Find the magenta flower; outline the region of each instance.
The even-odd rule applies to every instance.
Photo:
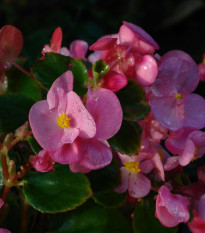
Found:
[[[96,133],[93,138],[88,138],[78,137],[73,143],[69,143],[65,144],[60,148],[55,151],[50,151],[50,155],[54,161],[65,164],[70,164],[70,167],[73,172],[86,172],[104,167],[110,163],[112,159],[112,153],[109,145],[107,140],[116,134],[120,128],[122,121],[122,111],[119,100],[113,92],[109,90],[101,88],[94,91],[89,95],[87,99],[86,104],[88,111],[91,115],[94,120],[96,127]]]
[[[194,217],[193,217],[192,221],[187,223],[189,228],[190,229],[192,233],[204,233],[205,231],[205,221],[200,217],[198,212],[195,210],[193,210]]]
[[[47,100],[40,101],[33,105],[30,111],[29,116],[29,120],[34,136],[43,149],[49,151],[57,150],[65,144],[68,143],[72,143],[78,136],[82,138],[92,138],[96,133],[96,127],[94,119],[84,106],[80,98],[76,93],[72,91],[73,81],[73,76],[71,71],[67,71],[54,82],[52,86],[47,95]]]
[[[191,127],[199,129],[205,127],[205,100],[200,96],[196,94],[190,94],[197,86],[199,81],[199,77],[197,65],[195,63],[189,55],[181,51],[171,51],[164,55],[159,62],[159,73],[157,78],[155,82],[151,88],[153,95],[149,95],[151,109],[154,116],[159,122],[163,126],[171,130],[175,131],[183,127]]]
[[[0,198],[0,208],[4,205],[4,201]]]
[[[10,233],[12,232],[4,228],[0,228],[0,233]]]
[[[145,196],[150,192],[151,188],[151,183],[149,179],[144,175],[150,173],[154,167],[153,163],[150,159],[150,155],[146,153],[140,153],[140,154],[136,156],[134,155],[130,156],[124,155],[119,153],[119,156],[124,166],[120,168],[121,174],[121,185],[116,188],[115,189],[116,192],[121,193],[125,192],[127,189],[130,196],[136,198],[140,198]]]
[[[167,227],[173,227],[177,225],[182,222],[187,222],[189,219],[189,202],[187,198],[178,194],[172,194],[166,186],[161,186],[158,193],[156,203],[156,210],[155,214],[156,218],[158,218],[162,225],[166,226]]]
[[[203,61],[199,64],[198,65],[199,74],[200,78],[201,81],[205,81],[205,52],[203,55]]]
[[[35,156],[30,156],[30,161],[33,165],[34,169],[40,172],[47,172],[51,170],[53,168],[54,164],[53,160],[52,160],[48,151],[42,150]]]

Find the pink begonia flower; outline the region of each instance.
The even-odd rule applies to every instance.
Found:
[[[34,165],[33,166],[35,169],[36,170],[40,172],[47,172],[51,170],[53,168],[54,164],[53,160],[52,160],[48,151],[42,150],[35,156],[31,156],[33,157],[30,156],[30,162]]]
[[[205,221],[200,217],[198,212],[195,210],[193,210],[194,217],[193,217],[192,221],[187,223],[188,226],[192,233],[204,233],[205,231]]]
[[[175,154],[179,154],[179,156],[176,156],[168,158],[166,163],[165,166],[165,170],[168,170],[173,169],[179,165],[184,166],[188,165],[190,162],[203,156],[205,152],[205,132],[199,131],[200,130],[194,131],[190,128],[185,128],[181,130],[179,130],[179,136],[176,134],[175,138],[170,139],[166,139],[169,140],[164,144],[169,148],[171,152]]]
[[[187,222],[189,219],[189,202],[187,198],[178,194],[172,194],[166,186],[161,186],[158,193],[156,202],[156,206],[155,217],[158,218],[162,225],[166,227],[173,227],[177,225],[182,222]]]
[[[12,232],[4,228],[0,228],[0,233],[10,233]]]
[[[121,193],[125,192],[127,189],[130,196],[136,198],[140,198],[145,196],[150,192],[151,188],[151,183],[149,179],[144,175],[150,173],[154,167],[153,163],[150,159],[150,155],[146,153],[140,153],[139,155],[135,156],[136,155],[129,156],[122,154],[119,153],[119,158],[120,156],[121,161],[124,166],[120,168],[121,174],[121,185],[116,188],[115,189],[116,192]]]
[[[21,31],[20,31],[15,27],[11,25],[6,25],[0,29],[0,73],[6,71],[11,68],[14,61],[14,59],[18,57],[23,47],[23,37]]]
[[[109,145],[107,142],[107,140],[116,134],[120,128],[122,121],[122,111],[119,100],[113,92],[104,88],[100,88],[92,92],[88,97],[86,103],[87,109],[93,118],[96,126],[96,133],[94,137],[85,139],[86,138],[79,137],[71,144],[66,144],[62,146],[62,147],[55,151],[51,151],[50,154],[53,160],[60,163],[66,164],[70,164],[70,169],[74,172],[81,172],[86,173],[86,172],[104,167],[110,163],[112,159],[112,153]]]
[[[159,63],[159,73],[157,79],[151,87],[152,95],[149,95],[151,109],[154,116],[159,122],[163,126],[171,130],[175,131],[183,127],[191,127],[199,129],[205,127],[205,100],[200,95],[190,93],[198,86],[199,78],[197,66],[190,56],[184,52],[180,51],[170,51],[162,57]]]
[[[203,55],[203,60],[199,65],[198,63],[199,76],[201,81],[205,81],[205,52]]]
[[[127,77],[135,79],[138,82],[143,86],[148,86],[152,84],[155,80],[158,72],[158,68],[157,63],[155,59],[152,55],[154,53],[155,49],[159,49],[159,47],[155,41],[141,28],[133,24],[124,21],[120,29],[119,34],[112,35],[108,35],[100,38],[97,42],[90,46],[90,50],[102,51],[100,58],[110,65],[114,70],[117,65],[120,69]]]
[[[82,138],[92,138],[96,133],[96,127],[94,119],[84,106],[80,98],[76,93],[72,91],[73,80],[73,76],[71,71],[67,71],[54,82],[52,86],[47,95],[47,100],[43,100],[38,102],[31,107],[29,114],[29,120],[32,130],[34,136],[43,149],[49,151],[57,150],[58,149],[67,143],[72,143],[78,136]]]

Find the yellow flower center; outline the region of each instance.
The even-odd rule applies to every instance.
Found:
[[[139,161],[133,162],[134,161],[130,162],[124,162],[125,168],[127,170],[131,172],[131,173],[140,172],[141,170],[139,167]]]
[[[180,93],[177,93],[175,96],[176,99],[180,101],[182,101],[183,97]]]
[[[57,118],[57,122],[60,127],[63,128],[69,128],[70,126],[70,122],[71,118],[69,118],[66,116],[67,115],[62,113],[59,117],[55,117]]]
[[[197,151],[197,147],[195,145],[195,150],[194,157],[193,155],[192,161],[194,161],[198,158],[196,158]]]

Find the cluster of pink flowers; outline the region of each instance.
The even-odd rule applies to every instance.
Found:
[[[96,89],[89,88],[86,98],[80,98],[73,90],[73,75],[71,71],[67,71],[54,82],[47,95],[47,99],[36,103],[30,110],[29,120],[34,136],[43,149],[32,161],[35,169],[42,172],[47,172],[53,168],[54,163],[69,164],[71,171],[85,173],[108,166],[112,159],[112,151],[107,141],[117,133],[122,123],[122,109],[118,99],[114,93],[126,86],[129,79],[135,80],[144,89],[151,111],[144,119],[138,122],[142,130],[140,152],[136,155],[126,155],[118,152],[118,156],[121,162],[120,168],[121,174],[121,185],[115,188],[116,192],[122,193],[128,190],[128,195],[133,198],[143,198],[153,189],[158,191],[156,198],[156,211],[155,215],[164,226],[173,227],[182,222],[188,223],[190,216],[190,208],[193,213],[193,220],[187,224],[193,233],[201,233],[205,231],[205,173],[201,166],[198,171],[198,181],[185,187],[177,185],[168,174],[180,171],[192,161],[202,157],[205,152],[205,132],[201,131],[205,126],[205,102],[204,98],[194,93],[200,79],[203,80],[204,72],[204,64],[198,66],[187,53],[178,50],[170,51],[161,57],[154,51],[160,47],[142,28],[124,21],[117,34],[103,36],[89,48],[94,52],[85,58],[89,46],[85,41],[79,40],[72,42],[69,49],[61,47],[62,37],[62,30],[58,27],[53,34],[50,45],[45,45],[42,51],[43,57],[48,51],[89,61],[94,64],[97,60],[101,59],[109,65],[110,69],[99,82]],[[154,187],[154,181],[160,182],[162,187]],[[89,78],[92,79],[92,71],[89,71]],[[197,194],[193,191],[193,187],[197,190]]]

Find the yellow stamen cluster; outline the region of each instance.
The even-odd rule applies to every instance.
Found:
[[[134,161],[130,162],[124,162],[125,168],[127,170],[131,172],[131,173],[140,172],[141,170],[139,167],[139,161],[134,162]]]
[[[198,158],[196,158],[197,151],[197,147],[195,145],[195,150],[194,157],[193,155],[192,161],[194,161]]]
[[[57,118],[57,122],[60,127],[63,128],[69,128],[70,126],[70,122],[71,118],[69,118],[66,116],[67,115],[62,113],[59,117],[55,117]]]
[[[184,100],[183,99],[183,96],[179,93],[178,92],[175,96],[176,99],[180,101]]]

